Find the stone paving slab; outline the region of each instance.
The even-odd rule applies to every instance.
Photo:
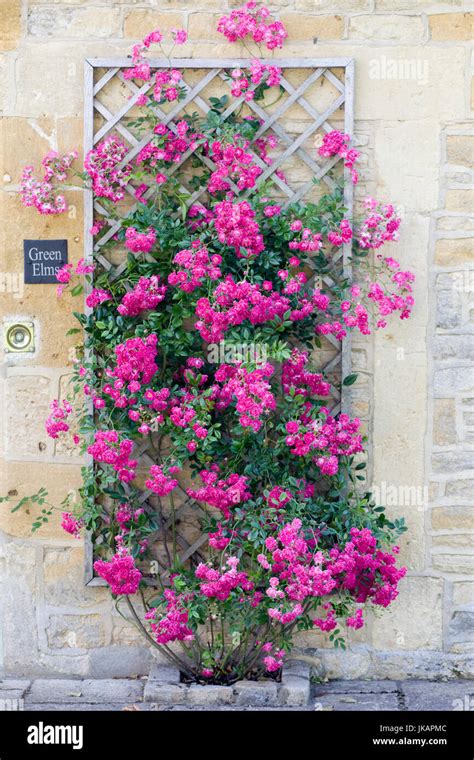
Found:
[[[38,679],[33,682],[25,700],[26,704],[35,703],[98,703],[102,702],[107,703],[121,702],[126,703],[143,700],[144,681],[131,679],[84,679]]]
[[[404,697],[405,706],[408,711],[414,711],[419,710],[423,711],[430,710],[438,711],[445,710],[461,710],[474,711],[474,680],[463,680],[454,682],[444,682],[404,681],[401,686]]]
[[[320,710],[325,711],[399,711],[400,707],[399,698],[397,693],[388,694],[380,693],[365,693],[357,695],[353,692],[349,694],[333,694],[325,696],[317,696],[313,703],[312,709],[316,711]]]
[[[357,694],[366,693],[370,694],[385,693],[395,693],[399,690],[398,681],[384,680],[356,680],[350,681],[340,680],[336,680],[314,685],[313,683],[311,692],[313,696],[329,694]]]
[[[298,703],[286,706],[277,703],[271,704],[262,699],[261,704],[221,704],[208,700],[203,703],[197,697],[183,704],[170,698],[166,703],[151,698],[147,703],[143,701],[146,679],[76,679],[40,678],[31,680],[3,678],[0,682],[0,711],[8,700],[23,699],[25,711],[80,711],[130,710],[141,711],[206,711],[219,710],[253,711],[257,710],[270,711],[426,711],[455,710],[474,711],[474,680],[433,681],[425,680],[398,681],[378,680],[336,681],[325,683],[312,684],[308,705]],[[160,688],[181,691],[183,687],[176,684],[163,684]],[[197,692],[199,687],[190,687],[189,691]],[[214,687],[216,696],[218,691],[226,687]]]

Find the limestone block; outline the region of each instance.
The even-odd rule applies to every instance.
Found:
[[[458,451],[442,452],[433,454],[432,459],[433,472],[445,472],[447,473],[472,469],[474,465],[474,453],[468,450],[464,451]]]
[[[395,203],[403,204],[403,208],[421,212],[427,212],[437,205],[438,199],[439,145],[439,126],[437,122],[424,120],[416,121],[412,118],[405,122],[389,122],[385,119],[375,132],[374,141],[375,160],[381,176],[381,188],[379,192]],[[429,235],[423,219],[404,219],[402,226],[402,233],[404,244],[407,239],[407,223],[416,226],[417,243],[420,244],[420,235]]]
[[[376,0],[376,11],[414,11],[421,12],[427,10],[427,4],[426,0]],[[447,6],[460,7],[466,0],[434,0],[436,1],[430,4],[430,9],[433,8],[436,10],[438,6],[442,7],[444,10]]]
[[[236,703],[239,705],[253,705],[257,706],[274,705],[277,703],[278,692],[277,683],[269,681],[237,681],[234,686],[234,690],[236,697]]]
[[[373,15],[360,15],[354,16],[349,19],[348,35],[349,39],[364,40],[381,40],[400,41],[405,44],[409,42],[421,42],[424,38],[424,27],[422,19],[416,16],[410,16],[388,15],[378,16]]]
[[[11,542],[1,547],[4,558],[4,562],[2,570],[2,613],[3,635],[3,665],[6,671],[20,676],[30,669],[36,660],[38,651],[38,633],[36,613],[36,597],[38,590],[36,569],[39,556],[37,549],[31,546]]]
[[[472,605],[474,602],[474,582],[463,581],[453,583],[453,602],[454,606]]]
[[[371,10],[371,0],[295,0],[295,7],[296,11],[321,12],[329,11],[334,12],[343,11],[347,13],[352,12],[368,11]]]
[[[448,216],[444,217],[438,218],[437,225],[438,230],[456,231],[461,230],[469,231],[474,229],[474,219],[466,216]],[[474,206],[474,196],[473,194],[471,207]],[[459,191],[448,191],[448,195],[451,193],[456,193]],[[460,191],[464,193],[470,191]]]
[[[103,702],[108,703],[125,702],[130,703],[142,701],[143,689],[143,682],[138,680],[105,678],[96,680],[58,679],[39,679],[34,681],[28,696],[30,703],[45,703],[53,701],[68,703],[87,703],[94,704]],[[55,690],[52,695],[52,686]]]
[[[208,685],[196,685],[192,684],[187,691],[187,703],[202,706],[214,706],[220,704],[229,704],[233,702],[233,692],[232,687],[228,686]]]
[[[94,7],[72,8],[52,8],[34,7],[29,10],[27,25],[29,35],[35,37],[86,38],[107,38],[121,36],[121,20],[120,9],[106,6],[96,6]]]
[[[474,480],[470,479],[457,479],[449,482],[446,485],[446,496],[451,497],[457,497],[462,499],[466,498],[467,499],[472,500],[472,495],[474,492]]]
[[[448,634],[449,638],[452,643],[466,643],[474,641],[474,612],[464,611],[456,611],[450,620]]]
[[[28,120],[24,118],[4,117],[0,122],[0,150],[2,154],[2,166],[3,172],[7,173],[15,184],[19,183],[21,174],[26,165],[38,165],[43,157],[52,147],[48,139],[53,136],[54,124],[52,118],[46,117],[36,120]]]
[[[0,504],[0,530],[10,535],[28,538],[32,538],[31,529],[32,523],[39,513],[37,508],[32,505],[20,509],[12,514],[11,509],[21,498],[37,493],[41,487],[45,487],[48,492],[47,500],[56,507],[60,508],[60,504],[70,491],[73,497],[82,483],[80,468],[72,466],[28,461],[28,463],[22,462],[9,462],[2,466],[2,474],[0,480],[0,495],[10,495],[10,501]],[[61,528],[61,511],[58,509],[53,511],[48,521],[37,533],[33,534],[36,540],[42,540],[50,538],[59,539],[63,541],[65,545],[70,544],[77,548],[79,542]]]
[[[441,266],[458,265],[472,261],[474,250],[474,238],[459,238],[457,239],[440,239],[436,241],[435,252],[435,263]]]
[[[167,34],[173,28],[185,28],[185,18],[183,14],[175,11],[165,12],[158,10],[133,9],[125,14],[124,21],[124,37],[140,40],[153,29],[159,28],[163,33]]]
[[[474,190],[470,189],[448,189],[446,196],[446,211],[472,213],[474,206]]]
[[[432,553],[432,563],[434,568],[443,572],[464,575],[472,575],[474,568],[474,557],[471,552],[470,554]]]
[[[53,38],[48,38],[47,49],[49,55],[45,55],[44,39],[29,37],[19,49],[16,64],[16,81],[21,82],[21,86],[17,90],[15,111],[17,116],[40,117],[45,115],[72,116],[83,116],[83,80],[84,58],[105,56],[109,57],[129,55],[130,41],[116,41],[105,38],[91,40],[87,37],[78,44],[73,44],[69,41],[58,41]],[[51,61],[58,61],[61,65],[51,65]]]
[[[441,507],[433,508],[431,513],[432,519],[432,529],[437,530],[455,529],[462,530],[474,530],[474,511],[472,508],[459,506],[461,507]]]
[[[147,674],[152,666],[153,659],[151,651],[147,645],[139,647],[117,646],[100,646],[89,650],[89,672],[91,677],[100,679],[105,678],[130,678]]]
[[[110,601],[110,594],[107,588],[99,587],[88,587],[84,585],[84,549],[82,545],[74,548],[46,548],[44,553],[43,572],[45,600],[47,604],[55,607],[76,605],[82,607]]]
[[[431,39],[434,41],[469,41],[472,37],[472,33],[474,21],[474,13],[450,13],[448,14],[434,14],[428,16]]]
[[[452,549],[450,548],[462,550],[470,548],[474,548],[474,535],[465,533],[458,534],[452,533],[437,536],[433,536],[431,542],[433,548]]]
[[[443,580],[439,578],[421,577],[407,577],[399,584],[400,595],[387,609],[383,611],[383,615],[373,621],[373,644],[375,649],[386,650],[439,649],[442,645],[442,614]]]
[[[426,126],[431,121],[434,129],[438,130],[439,120],[465,117],[465,95],[462,87],[456,92],[452,85],[453,77],[462,82],[465,75],[465,52],[461,46],[445,48],[409,45],[404,38],[401,45],[379,46],[373,44],[357,47],[356,81],[357,111],[359,119],[366,119],[399,122],[427,119]],[[403,30],[403,25],[397,26],[404,18],[422,25],[422,18],[394,16],[393,28]],[[361,26],[361,34],[365,26],[364,16],[354,17]],[[386,16],[371,16],[384,27]],[[433,189],[418,187],[421,192],[431,194]],[[329,51],[340,56],[340,48]],[[430,144],[432,131],[429,126]],[[404,197],[400,202],[408,203]],[[407,173],[406,169],[400,173]]]
[[[442,290],[437,292],[436,315],[436,326],[442,329],[449,330],[460,326],[462,321],[462,302],[459,292],[453,290]]]
[[[49,646],[54,649],[59,649],[68,648],[77,649],[101,646],[106,643],[106,637],[103,616],[98,614],[76,615],[67,614],[63,615],[51,615],[46,631]]]
[[[299,13],[295,13],[289,14],[285,13],[278,16],[284,25],[289,35],[290,39],[295,40],[301,39],[306,40],[316,38],[319,40],[331,40],[342,39],[344,32],[344,19],[341,15],[327,16],[310,16]]]
[[[457,392],[471,392],[474,385],[474,379],[469,368],[462,366],[456,367],[452,367],[436,370],[434,373],[434,392],[436,396],[447,396]]]
[[[449,163],[461,165],[468,167],[472,167],[474,154],[474,136],[470,135],[447,135],[447,158]]]
[[[433,442],[437,445],[448,445],[456,442],[457,440],[455,421],[455,403],[454,399],[437,399],[434,401],[433,416]]]
[[[0,49],[5,51],[14,49],[17,45],[21,36],[22,28],[22,23],[21,19],[22,13],[22,5],[21,0],[1,0],[0,5],[0,15],[1,19],[0,30]]]
[[[31,456],[35,457],[52,455],[52,444],[45,431],[44,422],[49,413],[49,407],[55,391],[54,387],[49,376],[39,374],[22,376],[14,374],[7,378],[6,393],[6,426],[7,446],[6,450],[8,458],[12,459]]]

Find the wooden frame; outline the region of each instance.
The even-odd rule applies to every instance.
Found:
[[[251,101],[247,105],[263,122],[257,133],[256,138],[271,129],[286,147],[272,166],[268,166],[253,152],[253,160],[264,170],[258,181],[271,177],[288,199],[287,204],[303,199],[309,183],[294,191],[287,182],[276,176],[275,172],[285,159],[296,155],[320,178],[330,185],[332,181],[325,175],[340,158],[335,156],[322,167],[315,162],[303,147],[304,141],[319,128],[329,131],[333,128],[327,119],[344,104],[344,131],[352,136],[354,124],[354,60],[349,58],[295,58],[283,59],[275,58],[261,62],[279,66],[283,73],[281,81],[288,97],[274,113],[268,115],[262,106]],[[140,87],[132,81],[123,79],[122,70],[133,65],[130,58],[94,58],[84,60],[84,151],[89,151],[111,131],[118,132],[131,146],[122,164],[128,163],[150,140],[149,134],[138,140],[121,121],[136,102],[140,94],[148,92],[152,86],[149,82]],[[149,59],[150,66],[155,69],[174,67],[182,70],[202,70],[207,72],[197,84],[189,86],[184,82],[187,91],[185,100],[179,102],[166,114],[157,106],[157,112],[170,129],[174,129],[173,119],[187,103],[194,103],[205,112],[210,109],[201,94],[207,84],[217,77],[225,81],[224,70],[239,67],[248,67],[249,59],[179,59]],[[115,267],[100,253],[100,246],[113,235],[117,228],[113,225],[95,246],[89,231],[93,223],[94,211],[105,214],[99,202],[95,200],[91,190],[85,190],[84,221],[85,259],[89,261],[96,257],[107,270],[112,279],[121,273],[121,265]],[[340,94],[322,114],[303,96],[307,88],[321,77],[326,77]],[[298,103],[314,120],[296,139],[290,137],[278,122],[292,103]],[[97,97],[116,76],[130,89],[131,98],[114,114]],[[105,581],[93,575],[93,543],[91,537],[87,535],[85,557],[85,585],[104,585]],[[342,378],[350,373],[351,363],[350,337],[343,341],[339,355],[327,364],[325,370],[340,361]],[[300,86],[293,86],[285,76],[286,69],[302,69],[311,71]],[[345,169],[344,200],[350,218],[353,210],[353,185]],[[337,409],[349,413],[349,393],[340,391],[333,389],[338,400]],[[341,252],[344,275],[350,276],[350,243],[344,246]],[[184,540],[182,559],[199,550],[200,542],[190,545]],[[244,98],[233,98],[223,115],[228,115],[240,105]],[[94,113],[99,112],[105,123],[94,133]],[[344,69],[344,84],[333,74],[331,69]],[[189,199],[189,205],[198,199],[204,190],[196,190]],[[148,458],[144,446],[139,448],[136,456]],[[182,158],[176,169],[190,156],[189,150]],[[107,69],[95,82],[96,71]],[[331,343],[339,348],[337,341],[328,335]],[[205,163],[212,169],[212,161],[206,158]],[[326,284],[330,287],[332,280],[325,277]],[[144,490],[143,497],[144,503],[149,495]],[[133,188],[127,187],[128,193],[133,194]]]

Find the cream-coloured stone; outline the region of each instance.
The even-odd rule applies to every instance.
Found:
[[[37,493],[41,487],[45,487],[48,492],[47,501],[56,508],[52,513],[47,523],[37,532],[33,534],[34,540],[57,539],[63,541],[65,545],[70,544],[77,547],[77,540],[65,533],[61,526],[61,503],[70,492],[72,498],[78,499],[78,490],[82,482],[80,468],[68,465],[58,465],[31,461],[27,462],[7,462],[2,464],[0,480],[0,495],[10,495],[10,502],[0,503],[0,529],[9,535],[22,537],[26,539],[32,539],[31,527],[33,522],[41,511],[36,507],[30,504],[11,514],[11,510],[24,496],[30,496]]]
[[[2,574],[2,621],[3,665],[8,672],[18,675],[31,671],[38,656],[38,629],[36,611],[38,589],[37,584],[37,564],[41,556],[36,548],[25,544],[10,542],[0,548],[4,558]]]
[[[121,13],[119,8],[97,6],[95,7],[71,8],[32,8],[28,15],[28,34],[34,37],[87,38],[108,38],[121,36]]]
[[[436,547],[460,549],[474,548],[474,534],[444,534],[446,535],[432,537],[432,546]]]
[[[90,57],[124,57],[130,53],[130,41],[122,41],[102,39],[91,40],[85,39],[75,44],[72,40],[57,41],[53,39],[48,39],[47,46],[48,55],[45,55],[45,45],[43,40],[29,37],[18,51],[15,70],[16,81],[22,84],[17,89],[16,96],[15,115],[31,117],[52,116],[83,116],[83,81],[84,59]],[[59,61],[58,65],[51,65],[51,61]]]
[[[448,14],[434,14],[428,16],[431,39],[434,41],[468,41],[472,39],[474,26],[474,13],[450,13]]]
[[[294,4],[296,11],[317,12],[317,13],[329,11],[332,12],[346,12],[344,13],[367,11],[371,10],[371,0],[295,0]]]
[[[458,606],[471,605],[474,603],[474,582],[465,581],[467,582],[457,582],[453,584],[453,602],[454,606]]]
[[[85,649],[94,647],[103,646],[108,643],[104,623],[103,617],[97,614],[77,615],[68,614],[60,615],[55,614],[50,617],[49,623],[46,628],[48,644],[52,649]]]
[[[457,265],[472,261],[474,253],[474,238],[460,238],[458,239],[440,239],[436,242],[435,253],[435,263],[442,266]]]
[[[51,401],[54,394],[54,388],[50,378],[39,373],[35,375],[12,375],[7,378],[6,394],[6,432],[7,442],[6,449],[7,457],[12,459],[30,456],[36,458],[43,456],[45,458],[52,453],[52,445],[46,433],[44,426],[44,421],[48,415]]]
[[[465,166],[471,168],[473,166],[474,158],[474,136],[468,135],[447,135],[447,157],[449,163]]]
[[[433,442],[437,445],[443,446],[455,443],[457,439],[455,421],[455,403],[454,399],[437,399],[434,401],[433,416]]]
[[[457,529],[461,530],[466,529],[470,530],[474,528],[474,509],[467,507],[438,507],[433,509],[431,513],[432,517],[432,528],[435,530]]]
[[[124,19],[124,37],[140,40],[148,33],[158,27],[163,33],[168,34],[174,28],[185,28],[185,16],[181,13],[175,11],[163,12],[159,9],[155,10],[134,9],[126,12]]]
[[[392,121],[400,124],[425,119],[431,142],[432,129],[439,129],[440,120],[464,119],[466,106],[463,88],[453,88],[453,81],[463,81],[465,74],[465,51],[461,45],[447,48],[410,45],[404,39],[401,45],[379,46],[368,44],[357,48],[357,63],[355,71],[355,89],[357,96],[357,119]],[[328,46],[323,49],[325,54],[341,55],[341,47]],[[413,152],[413,143],[421,141],[410,140],[408,147]],[[425,148],[419,143],[418,148],[424,152]],[[379,176],[383,181],[383,172]],[[419,186],[418,190],[422,192],[423,188]],[[408,199],[401,201],[406,204]]]
[[[351,40],[382,40],[399,41],[406,43],[411,41],[419,43],[424,39],[424,26],[423,21],[420,17],[414,16],[386,15],[381,16],[373,15],[356,15],[349,18],[348,36]]]
[[[428,5],[427,0],[376,0],[376,8],[377,12],[382,11],[388,11],[392,12],[401,11],[416,11],[421,12],[427,10]],[[429,2],[429,9],[437,10],[461,7],[468,4],[470,0],[434,0],[434,2]]]
[[[80,607],[91,606],[100,603],[110,603],[110,593],[106,587],[88,587],[84,585],[84,549],[82,545],[74,548],[45,549],[43,567],[43,573],[45,600],[47,604],[55,607],[76,605]]]
[[[449,497],[472,500],[472,495],[474,491],[474,480],[468,479],[457,479],[446,484],[446,495]]]
[[[457,216],[447,216],[438,218],[437,225],[438,230],[458,231],[461,230],[465,231],[474,230],[474,218],[465,217],[456,215]],[[458,191],[449,191],[453,193]],[[474,195],[472,199],[474,201]]]
[[[13,50],[17,45],[21,36],[22,28],[22,5],[21,0],[0,0],[0,50]]]
[[[2,82],[2,86],[0,89],[0,114],[7,112],[11,94],[11,88],[13,76],[12,75],[13,62],[14,62],[12,57],[4,54],[0,54],[0,78]]]
[[[449,189],[446,194],[446,211],[461,212],[473,213],[474,205],[474,190],[470,189]]]
[[[21,174],[25,166],[30,165],[39,167],[41,161],[45,154],[53,148],[52,141],[54,137],[54,122],[50,117],[34,120],[23,118],[5,117],[0,120],[0,158],[3,172],[10,175],[14,184],[20,183]]]
[[[406,214],[412,211],[421,213],[430,211],[437,205],[438,197],[439,126],[433,121],[413,121],[392,123],[385,120],[376,129],[374,140],[375,161],[380,175],[380,193],[395,203],[402,204]],[[402,228],[403,240],[406,241],[408,233],[405,222]]]
[[[474,556],[471,554],[434,553],[433,553],[432,556],[432,563],[434,568],[445,573],[449,573],[463,575],[472,575],[474,568]]]
[[[285,14],[278,15],[286,29],[291,40],[307,40],[310,38],[315,38],[319,40],[329,40],[342,39],[344,32],[344,19],[341,15],[328,16],[309,16],[298,13]]]
[[[373,647],[380,650],[388,650],[439,649],[442,645],[442,603],[444,582],[441,578],[421,577],[407,577],[399,585],[400,595],[384,612],[383,616],[373,620]]]

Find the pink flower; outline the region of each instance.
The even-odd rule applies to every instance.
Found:
[[[140,571],[136,568],[133,557],[127,554],[116,554],[109,562],[98,560],[94,562],[94,568],[98,575],[105,579],[111,589],[112,594],[117,595],[132,595],[136,593],[140,584],[141,576]]]
[[[61,526],[65,531],[73,536],[78,539],[82,538],[80,532],[83,525],[82,520],[77,520],[72,514],[67,512],[63,512]]]

